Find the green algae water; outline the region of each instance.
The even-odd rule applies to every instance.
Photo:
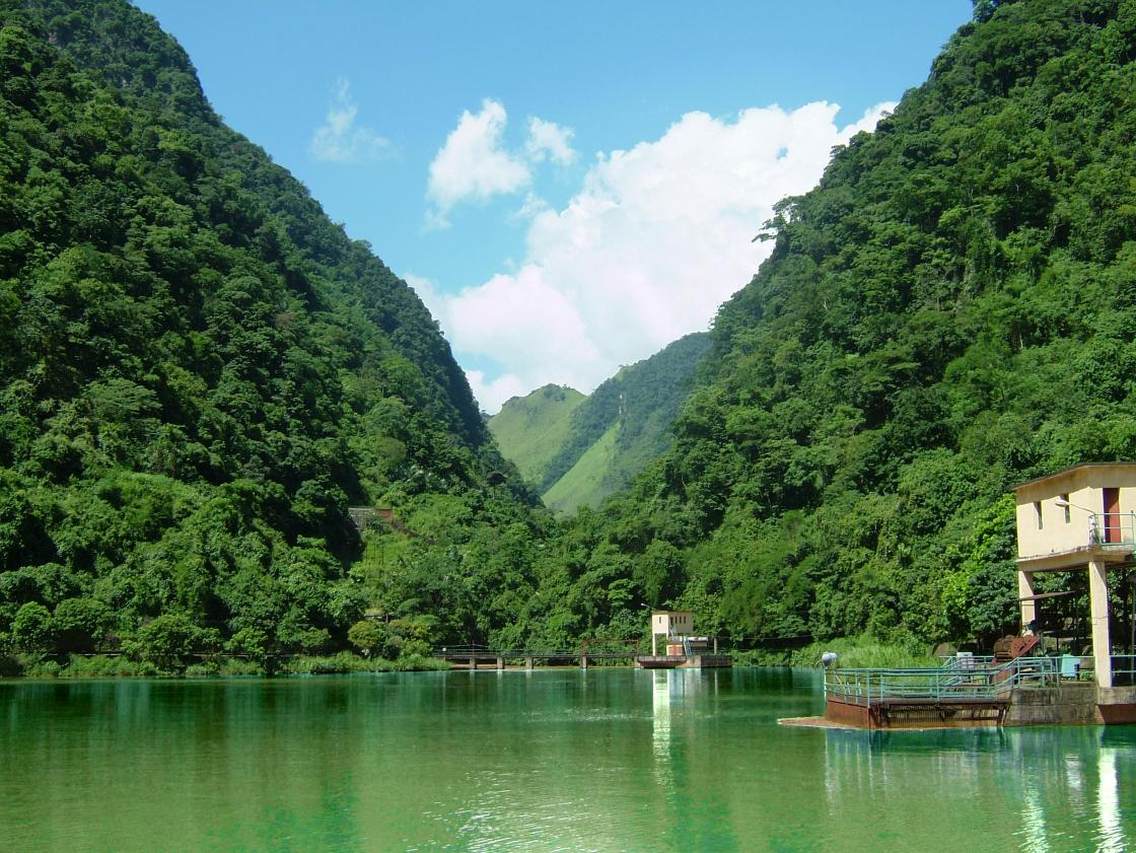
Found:
[[[1136,727],[868,733],[779,728],[776,718],[820,711],[820,684],[814,673],[753,669],[655,672],[621,669],[467,672],[253,680],[0,682],[0,850],[776,850],[1118,851],[1136,847]]]

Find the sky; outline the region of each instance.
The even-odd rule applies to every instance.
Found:
[[[226,121],[294,174],[352,238],[365,239],[388,266],[414,287],[439,322],[483,409],[494,414],[505,400],[551,382],[588,392],[624,365],[646,358],[684,334],[709,328],[718,306],[748,282],[770,250],[768,242],[752,242],[780,198],[809,190],[821,176],[832,148],[873,125],[909,89],[925,80],[933,57],[971,13],[971,0],[844,0],[712,2],[417,2],[269,0],[135,0],[188,50],[210,102]]]

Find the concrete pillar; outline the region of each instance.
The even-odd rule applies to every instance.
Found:
[[[499,656],[496,660],[496,668],[499,670],[503,670],[505,667],[503,658]]]
[[[476,656],[470,656],[470,670],[477,670],[477,660]]]
[[[718,638],[716,635],[713,639],[713,651],[716,656],[718,653]]]
[[[525,668],[530,671],[534,669],[534,658],[530,656],[525,658]]]
[[[1109,608],[1106,564],[1101,561],[1091,561],[1089,565],[1089,593],[1093,651],[1097,687],[1109,688],[1112,686],[1111,653],[1109,630]]]
[[[585,670],[588,669],[588,658],[586,654],[581,654],[580,661],[580,667]]]
[[[657,656],[657,635],[652,631],[651,640],[651,652],[652,656]]]
[[[1019,600],[1035,595],[1033,580],[1033,574],[1022,570],[1018,570],[1018,584]],[[1029,624],[1036,619],[1036,603],[1033,599],[1020,601],[1021,625],[1023,632]]]

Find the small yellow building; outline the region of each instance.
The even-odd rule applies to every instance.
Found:
[[[668,644],[673,640],[680,642],[682,638],[693,634],[693,613],[689,611],[652,611],[651,618],[652,656],[657,653],[657,638],[661,636],[665,637]]]
[[[1131,562],[1136,544],[1136,463],[1102,463],[1081,465],[1021,484],[1014,489],[1016,498],[1019,596],[1023,629],[1029,629],[1036,619],[1036,594],[1034,588],[1034,575],[1039,572],[1087,569],[1095,671],[1098,687],[1112,687],[1111,649],[1109,631],[1108,566]]]

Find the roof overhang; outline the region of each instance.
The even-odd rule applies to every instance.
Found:
[[[1019,557],[1016,561],[1019,570],[1034,572],[1039,571],[1070,571],[1083,569],[1091,562],[1101,562],[1110,564],[1127,563],[1133,561],[1133,544],[1126,544],[1118,547],[1086,546],[1069,551],[1025,557]]]
[[[1055,481],[1072,477],[1080,473],[1086,473],[1096,470],[1104,469],[1127,468],[1136,474],[1136,463],[1125,461],[1102,463],[1086,463],[1070,467],[1057,472],[1032,479],[1011,487],[1011,491],[1018,492],[1027,488],[1039,485],[1051,480]]]

